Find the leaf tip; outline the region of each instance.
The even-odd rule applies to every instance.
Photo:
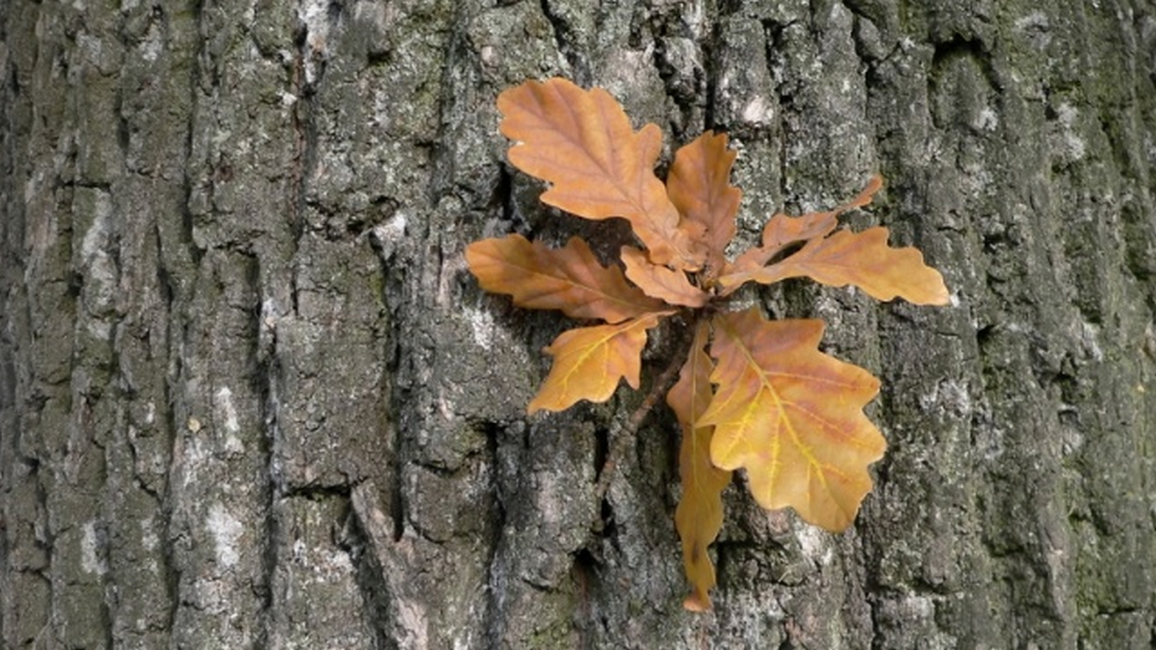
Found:
[[[695,590],[690,593],[683,602],[683,608],[691,612],[704,613],[709,611],[713,608],[709,597],[706,593]]]
[[[945,287],[942,292],[938,294],[930,301],[927,304],[931,306],[948,306],[952,304],[952,301],[950,296]]]
[[[928,271],[926,280],[923,284],[924,291],[917,291],[915,286],[909,295],[900,295],[914,304],[929,306],[947,306],[952,304],[952,298],[941,273],[930,266],[925,266]]]
[[[952,296],[943,279],[942,273],[936,271],[939,281],[933,292],[932,299],[928,304],[938,306],[946,306],[954,304]]]
[[[565,409],[560,408],[556,405],[552,405],[547,398],[546,386],[542,386],[537,393],[526,406],[526,411],[528,416],[532,416],[543,410],[554,412]],[[545,352],[550,352],[548,347]]]

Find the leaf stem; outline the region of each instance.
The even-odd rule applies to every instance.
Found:
[[[693,341],[693,337],[684,335],[686,331],[693,331],[698,320],[700,310],[689,310],[686,314],[687,324],[678,341],[670,364],[655,378],[647,395],[639,406],[624,423],[612,427],[610,433],[610,446],[594,490],[597,503],[601,503],[605,497],[618,464],[625,453],[628,445],[635,437],[639,428],[658,401],[676,383],[679,371],[684,364]],[[595,529],[601,530],[601,519]]]

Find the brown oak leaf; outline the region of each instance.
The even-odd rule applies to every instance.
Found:
[[[700,307],[706,304],[711,296],[706,292],[691,284],[684,272],[653,264],[649,260],[644,252],[632,247],[626,246],[621,249],[621,255],[626,271],[626,276],[649,296],[660,299],[670,304],[691,307]]]
[[[470,269],[484,289],[491,292],[512,295],[515,305],[531,309],[557,309],[574,318],[603,320],[609,323],[616,323],[663,309],[662,303],[628,284],[617,266],[603,267],[589,247],[581,238],[572,237],[562,249],[551,249],[538,242],[531,242],[520,235],[515,234],[499,239],[487,239],[474,242],[467,247],[465,256]]]
[[[532,81],[502,92],[497,105],[504,117],[500,127],[502,133],[519,143],[509,149],[509,160],[524,172],[554,184],[540,198],[545,203],[584,218],[599,220],[614,217],[626,218],[656,263],[691,271],[701,268],[705,255],[701,245],[693,237],[698,231],[689,224],[680,225],[680,216],[653,169],[661,150],[661,131],[651,123],[636,134],[620,105],[603,89],[584,90],[566,80],[554,78],[541,83]]]
[[[717,275],[725,263],[724,250],[736,232],[735,221],[742,195],[742,191],[729,183],[730,172],[737,153],[727,148],[727,134],[715,134],[708,132],[678,150],[667,176],[667,191],[671,200],[685,219],[702,226],[701,241],[705,244],[709,262],[708,276]]]
[[[753,271],[767,264],[773,258],[785,249],[793,244],[827,236],[838,224],[838,216],[844,212],[870,204],[874,196],[883,186],[882,177],[876,174],[859,195],[847,203],[827,212],[810,213],[799,217],[793,217],[780,213],[776,214],[769,220],[762,233],[760,246],[751,248],[740,255],[731,266],[726,269],[727,274]],[[729,286],[736,288],[750,276],[743,276],[743,281]]]
[[[885,301],[900,297],[915,304],[944,305],[949,303],[950,297],[940,272],[924,264],[922,253],[913,247],[892,248],[887,245],[888,231],[885,227],[874,227],[858,234],[843,229],[824,239],[812,239],[801,249],[780,262],[752,271],[719,278],[724,287],[750,280],[764,284],[771,284],[789,278],[805,276],[823,284],[836,287],[855,285],[874,298]]]

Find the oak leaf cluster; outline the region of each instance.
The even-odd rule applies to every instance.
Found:
[[[563,211],[591,220],[626,219],[641,247],[622,246],[619,264],[603,265],[586,242],[576,236],[557,249],[514,235],[472,243],[465,252],[469,268],[484,290],[511,295],[515,305],[531,309],[556,309],[587,324],[561,333],[545,351],[553,357],[552,368],[527,411],[561,411],[582,400],[609,400],[623,378],[635,390],[640,387],[641,357],[650,330],[675,314],[693,325],[691,344],[666,400],[683,428],[679,457],[682,496],[674,515],[691,592],[684,605],[693,611],[711,608],[709,592],[717,580],[707,550],[722,528],[722,494],[735,470],[744,469],[754,498],[764,509],[793,508],[804,520],[834,532],[849,526],[872,483],[867,467],[883,455],[886,443],[862,410],[878,393],[880,382],[867,371],[819,351],[824,323],[808,319],[768,320],[757,307],[727,312],[727,298],[748,281],[767,285],[802,276],[833,287],[852,285],[879,300],[903,299],[923,305],[946,305],[950,299],[941,275],[926,265],[918,249],[888,247],[888,229],[837,230],[839,213],[868,205],[883,183],[876,175],[858,197],[835,210],[796,217],[776,213],[767,223],[757,244],[730,260],[724,252],[734,236],[741,193],[729,180],[736,153],[727,147],[727,135],[708,132],[677,150],[664,183],[653,173],[661,151],[661,131],[654,123],[635,131],[619,103],[604,89],[585,90],[566,80],[529,81],[500,94],[501,132],[514,142],[508,158],[520,170],[550,184],[540,200]]]

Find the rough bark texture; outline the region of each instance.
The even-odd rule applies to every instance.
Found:
[[[795,0],[639,1],[323,0],[73,2],[6,0],[0,6],[0,646],[8,648],[1153,648],[1156,627],[1156,6],[1143,0]],[[541,418],[523,414],[548,361],[539,351],[565,324],[557,317],[522,312],[481,292],[463,268],[462,247],[478,237],[515,231],[550,240],[580,231],[609,250],[624,231],[561,217],[536,203],[541,186],[507,168],[493,98],[508,85],[555,74],[611,89],[638,124],[655,120],[678,143],[711,126],[729,131],[740,153],[735,180],[746,189],[740,235],[751,238],[771,210],[827,208],[855,194],[875,170],[890,180],[875,207],[851,221],[890,225],[896,242],[918,245],[946,276],[956,303],[943,309],[877,304],[857,293],[795,285],[760,295],[772,312],[828,319],[828,350],[881,374],[885,388],[872,413],[891,443],[855,529],[836,537],[753,505],[739,483],[727,492],[728,522],[715,549],[721,579],[713,614],[688,614],[672,515],[677,493],[674,418],[659,411],[646,422],[600,504],[592,494],[608,430],[642,399],[624,389],[610,403]]]

